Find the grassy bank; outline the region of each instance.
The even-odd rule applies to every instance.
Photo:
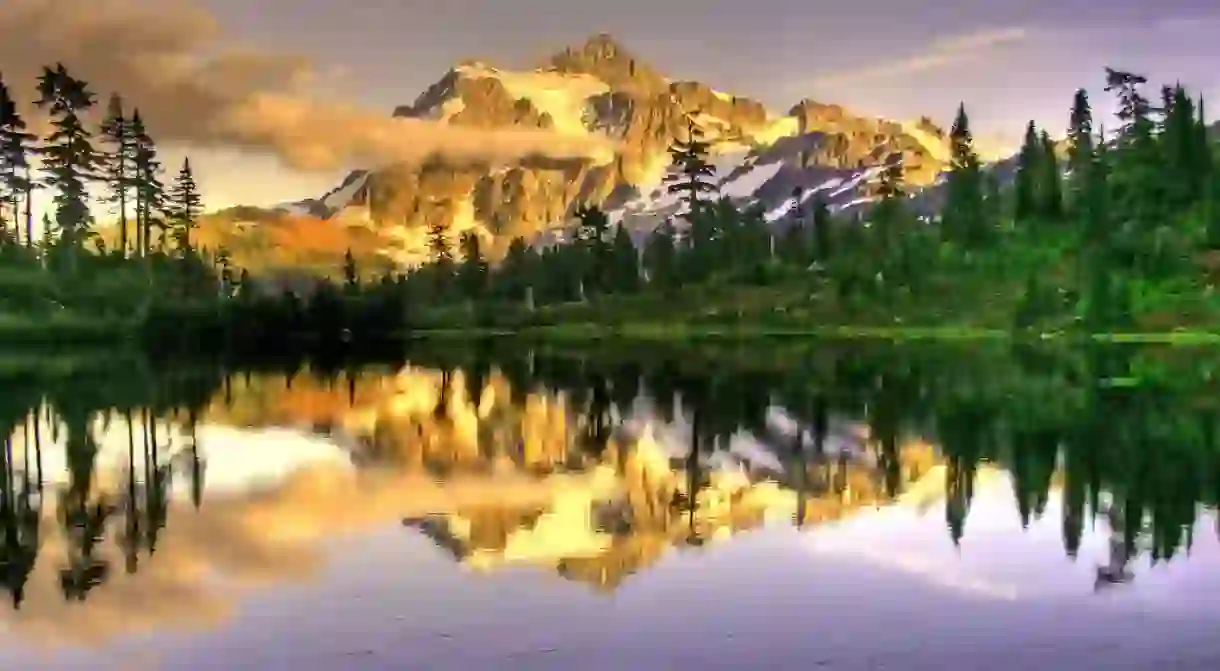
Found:
[[[128,342],[134,332],[136,322],[131,318],[96,318],[74,312],[60,312],[48,314],[0,314],[0,346],[13,347],[36,345],[103,345],[118,346]]]
[[[704,285],[687,288],[680,292],[598,297],[586,302],[540,306],[531,312],[520,305],[500,303],[458,305],[410,315],[416,338],[470,338],[512,336],[553,341],[604,339],[608,338],[655,342],[718,339],[813,338],[871,338],[913,340],[970,340],[995,339],[1220,344],[1220,303],[1194,292],[1160,292],[1144,304],[1119,326],[1092,335],[1083,327],[1069,296],[1057,296],[1029,317],[1024,288],[1019,283],[957,277],[931,278],[920,291],[870,300],[866,296],[846,302],[832,290],[805,280],[769,286]]]

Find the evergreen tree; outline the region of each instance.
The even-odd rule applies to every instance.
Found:
[[[181,168],[167,195],[171,219],[170,223],[176,239],[177,246],[184,258],[193,254],[191,238],[202,210],[202,202],[192,170],[189,158],[185,158]]]
[[[1197,104],[1196,145],[1199,149],[1197,160],[1198,160],[1200,172],[1203,176],[1205,185],[1210,184],[1210,179],[1213,175],[1215,157],[1213,150],[1214,144],[1211,139],[1206,115],[1204,99],[1200,96]]]
[[[581,273],[581,279],[587,288],[605,290],[610,284],[611,269],[610,242],[608,238],[610,223],[607,214],[597,206],[581,205],[575,213],[578,220],[577,239],[586,263],[582,265],[585,272]]]
[[[520,237],[516,237],[511,242],[497,272],[497,288],[513,300],[517,301],[525,300],[527,290],[532,284],[530,274],[532,267],[533,255],[525,241]]]
[[[1006,220],[1006,202],[998,174],[995,169],[984,169],[982,173],[984,197],[984,215],[988,221],[994,222],[999,226],[1004,227]]]
[[[1039,160],[1039,182],[1038,186],[1039,210],[1041,216],[1052,221],[1058,220],[1063,215],[1063,203],[1062,182],[1055,144],[1046,131],[1042,130],[1039,137]]]
[[[815,258],[824,263],[830,260],[834,252],[833,247],[832,217],[829,208],[821,197],[815,197],[811,217],[811,223],[813,231]]]
[[[1078,212],[1083,206],[1086,197],[1088,174],[1094,159],[1094,148],[1092,112],[1087,92],[1080,88],[1075,95],[1071,112],[1067,136],[1068,142],[1068,158],[1067,167],[1070,174],[1068,191],[1072,205]]]
[[[714,182],[715,169],[708,161],[710,145],[704,138],[702,131],[696,124],[693,116],[688,114],[686,118],[687,136],[685,140],[676,140],[669,150],[671,161],[670,173],[663,178],[669,193],[681,195],[688,208],[688,217],[694,216],[701,207],[701,195],[715,193],[717,188]]]
[[[874,265],[879,269],[886,284],[901,284],[909,281],[911,275],[905,248],[909,241],[903,239],[906,227],[906,192],[904,187],[903,158],[901,154],[891,154],[882,173],[878,191],[879,201],[872,213],[871,219],[873,239],[879,252]]]
[[[946,235],[968,249],[977,249],[987,244],[992,234],[990,223],[984,219],[983,188],[980,161],[973,147],[973,139],[964,105],[960,105],[950,133],[951,166],[947,179],[947,196],[942,222]]]
[[[16,103],[4,82],[0,78],[0,210],[4,209],[3,202],[8,204],[13,220],[14,238],[19,240],[18,225],[20,206],[23,198],[26,204],[26,245],[31,246],[32,229],[29,202],[33,184],[29,158],[35,136],[26,132],[27,124],[19,113]]]
[[[638,252],[625,227],[620,224],[615,227],[615,232],[611,246],[612,267],[614,276],[613,289],[618,292],[628,293],[636,291],[639,287],[640,273]]]
[[[452,242],[450,238],[449,222],[442,217],[438,217],[430,223],[427,230],[428,248],[432,256],[432,261],[438,265],[440,272],[448,273],[453,262],[453,255]]]
[[[651,233],[646,244],[644,254],[644,264],[648,274],[649,285],[667,289],[672,288],[677,282],[677,253],[674,227],[672,221],[668,218]]]
[[[1131,251],[1132,260],[1140,270],[1147,270],[1151,263],[1150,257],[1155,246],[1150,239],[1156,229],[1164,224],[1164,209],[1166,198],[1166,181],[1162,173],[1158,144],[1154,135],[1155,125],[1151,117],[1151,105],[1140,89],[1147,80],[1142,76],[1106,68],[1107,82],[1106,91],[1115,93],[1118,98],[1119,106],[1116,116],[1122,124],[1117,135],[1117,150],[1109,181],[1113,204],[1112,213],[1122,213],[1121,227],[1124,238],[1122,244]]]
[[[147,132],[138,109],[135,109],[131,119],[131,133],[133,148],[133,166],[137,243],[141,256],[147,256],[152,250],[151,234],[156,215],[166,209],[165,187],[161,179],[162,168],[155,143]]]
[[[1202,154],[1209,151],[1207,143],[1199,144],[1194,102],[1180,85],[1167,90],[1160,136],[1161,148],[1166,163],[1169,193],[1174,210],[1182,210],[1201,196],[1205,170]]]
[[[1014,217],[1019,224],[1028,223],[1037,211],[1037,184],[1039,180],[1039,170],[1038,161],[1042,151],[1036,124],[1031,120],[1028,124],[1017,162],[1017,169],[1014,186],[1015,206]]]
[[[810,238],[810,228],[806,225],[805,214],[802,207],[806,190],[798,185],[793,191],[789,203],[789,209],[791,224],[785,233],[783,247],[782,256],[786,262],[796,264],[808,264],[813,254],[813,242]]]
[[[357,288],[359,284],[359,276],[356,262],[350,247],[346,251],[344,257],[343,272],[345,285],[349,290],[353,290]]]
[[[113,93],[109,101],[107,114],[100,127],[100,138],[108,145],[102,160],[105,174],[105,179],[109,193],[107,201],[117,206],[121,255],[126,256],[129,248],[128,239],[127,203],[134,181],[132,173],[135,158],[131,122],[125,115],[122,97]]]
[[[78,245],[89,223],[88,182],[96,177],[99,160],[81,116],[96,105],[96,98],[85,82],[70,75],[61,63],[54,68],[44,68],[38,82],[38,107],[49,112],[53,129],[41,150],[43,169],[48,174],[46,184],[56,190],[56,223],[61,235],[70,246]]]
[[[1113,296],[1111,271],[1115,255],[1115,233],[1112,228],[1109,198],[1110,159],[1104,127],[1099,130],[1099,135],[1092,161],[1085,171],[1085,186],[1083,216],[1083,228],[1080,279],[1084,287],[1080,299],[1084,304],[1083,316],[1087,327],[1096,332],[1111,323]]]
[[[488,267],[482,251],[480,239],[477,233],[473,231],[468,231],[462,235],[460,245],[463,259],[462,272],[465,295],[469,298],[476,299],[481,298],[486,287]]]

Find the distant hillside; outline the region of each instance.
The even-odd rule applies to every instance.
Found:
[[[258,275],[273,275],[282,271],[337,278],[342,276],[345,255],[350,249],[362,275],[379,276],[393,268],[394,264],[382,251],[393,242],[385,234],[364,225],[350,224],[311,216],[239,205],[202,216],[191,240],[194,247],[214,253],[227,249],[233,263]],[[102,230],[102,236],[108,247],[117,247],[119,239],[119,228],[115,225]],[[129,223],[129,240],[135,240],[134,224]],[[153,247],[158,247],[161,242],[154,231]]]

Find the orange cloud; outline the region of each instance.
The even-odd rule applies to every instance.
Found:
[[[539,130],[489,130],[452,127],[433,121],[392,119],[380,112],[312,98],[306,92],[317,73],[302,56],[269,52],[228,44],[214,17],[182,0],[7,0],[0,4],[0,63],[6,80],[16,97],[30,99],[40,67],[61,61],[73,74],[86,80],[102,99],[114,90],[139,107],[153,135],[164,142],[272,153],[291,168],[320,171],[379,162],[418,162],[435,157],[455,161],[503,162],[540,156],[563,159],[603,156],[610,148],[607,139],[574,138]]]

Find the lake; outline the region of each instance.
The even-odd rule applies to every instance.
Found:
[[[748,669],[1220,669],[1220,546],[1215,506],[1220,497],[1220,350],[1178,348],[1036,348],[997,344],[913,345],[779,342],[746,345],[538,347],[488,342],[415,347],[397,362],[285,362],[250,368],[158,363],[88,374],[22,377],[6,383],[0,418],[11,427],[0,485],[0,573],[9,603],[0,605],[0,668],[77,669]]]

